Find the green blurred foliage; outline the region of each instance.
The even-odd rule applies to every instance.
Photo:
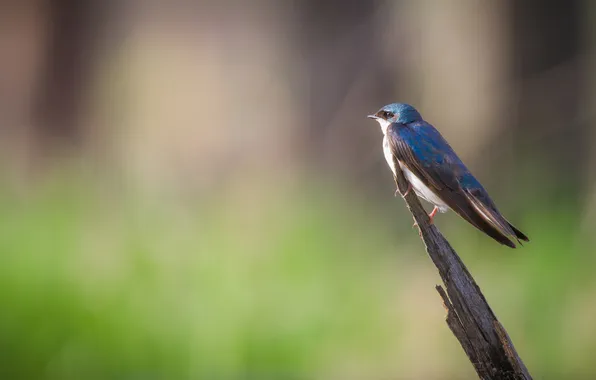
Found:
[[[4,191],[0,199],[0,342],[2,379],[223,379],[406,378],[474,378],[473,370],[443,322],[441,303],[432,286],[439,280],[416,235],[402,201],[387,194],[392,209],[380,209],[378,203],[346,194],[341,188],[311,185],[292,189],[271,186],[266,194],[222,194],[209,200],[178,202],[132,191],[119,191],[106,198],[104,189],[89,182],[67,179],[53,181],[24,196]],[[595,377],[596,368],[590,360],[596,349],[596,329],[591,325],[596,309],[592,301],[596,288],[588,249],[578,234],[574,215],[562,206],[544,211],[537,207],[518,223],[534,239],[525,248],[513,251],[497,245],[455,217],[441,216],[438,222],[470,268],[536,378]]]

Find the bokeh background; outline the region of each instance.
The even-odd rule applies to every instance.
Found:
[[[380,129],[364,116],[393,101],[411,102],[440,130],[489,191],[504,214],[533,240],[520,250],[500,246],[452,214],[440,215],[436,222],[471,270],[535,379],[596,379],[596,111],[596,2],[588,0],[552,2],[531,1],[427,0],[416,1],[268,0],[186,1],[6,0],[0,8],[0,374],[8,379],[474,379],[475,372],[444,322],[444,310],[433,286],[441,280],[426,255],[402,199],[393,197],[394,183],[382,156]]]

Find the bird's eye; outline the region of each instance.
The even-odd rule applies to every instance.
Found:
[[[392,112],[384,111],[383,114],[384,118],[387,119],[393,118],[394,114]]]

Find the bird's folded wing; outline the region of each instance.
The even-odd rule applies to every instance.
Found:
[[[462,168],[451,166],[450,162],[434,165],[425,164],[415,153],[398,133],[399,124],[391,124],[387,130],[387,137],[397,168],[400,163],[404,165],[453,210],[467,221],[499,242],[510,247],[516,246],[509,238],[516,238],[516,234],[505,219],[497,212],[491,200],[487,202],[474,191],[470,192],[463,189],[455,173]],[[421,150],[432,153],[434,146],[420,138],[416,143],[420,144]]]

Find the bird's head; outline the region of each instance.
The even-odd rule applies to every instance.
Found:
[[[408,104],[402,103],[393,103],[383,107],[373,115],[368,115],[368,117],[376,120],[380,124],[383,131],[385,133],[387,127],[392,123],[400,123],[405,124],[417,121],[422,120],[422,117],[414,107]]]

